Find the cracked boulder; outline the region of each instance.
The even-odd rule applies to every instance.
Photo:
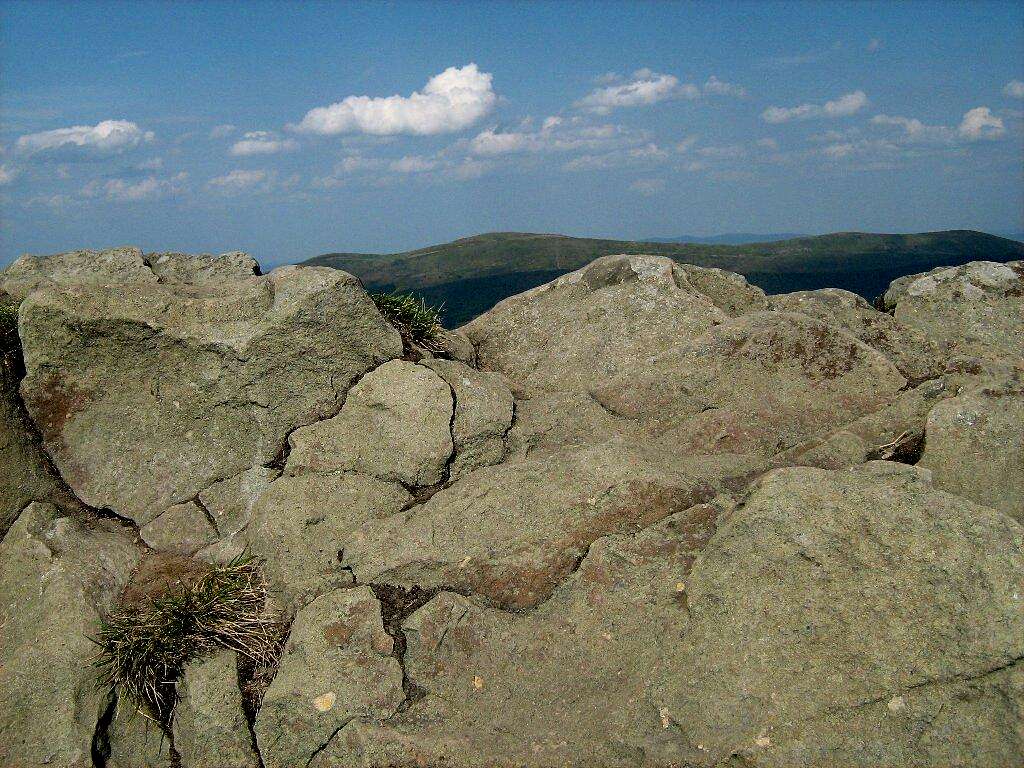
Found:
[[[758,470],[758,464],[736,457],[693,458],[648,454],[615,441],[582,449],[548,453],[474,471],[420,505],[368,523],[352,533],[345,545],[344,566],[351,568],[358,583],[383,583],[400,587],[442,588],[475,593],[509,609],[528,609],[547,599],[555,588],[571,574],[594,540],[610,534],[634,532],[715,495],[717,487]]]
[[[663,661],[652,689],[652,701],[695,765],[721,766],[734,757],[746,765],[769,766],[1012,766],[1024,761],[1024,610],[1024,528],[1004,514],[929,487],[927,470],[886,462],[873,462],[851,470],[782,469],[768,475],[717,532],[695,562],[686,582],[690,621]]]
[[[452,437],[454,444],[454,457],[451,464],[450,476],[453,480],[477,468],[500,463],[506,454],[505,437],[512,425],[514,404],[512,393],[500,375],[471,368],[461,362],[439,359],[432,359],[421,362],[446,381],[454,394],[455,409],[452,424]]]
[[[362,768],[429,766],[519,768],[550,766],[672,766],[684,764],[677,734],[666,729],[644,693],[659,657],[676,643],[686,624],[685,578],[691,563],[715,530],[719,516],[729,508],[714,504],[701,504],[676,513],[636,535],[603,537],[594,542],[577,570],[540,607],[525,613],[510,613],[452,592],[442,592],[404,621],[406,675],[422,697],[384,724],[352,721],[312,765],[358,765]]]
[[[935,486],[1006,513],[1024,525],[1024,389],[1017,385],[1008,387],[981,387],[937,404],[928,414],[924,450],[918,465],[931,470]]]
[[[355,719],[383,720],[394,714],[404,699],[401,665],[394,655],[394,642],[384,629],[380,604],[368,586],[330,592],[317,598],[297,614],[277,674],[265,695],[255,723],[256,740],[266,768],[290,768],[309,765],[323,751],[328,748],[339,731]]]
[[[887,357],[908,380],[916,381],[937,377],[943,369],[936,345],[927,341],[920,330],[903,326],[891,316],[877,310],[861,297],[851,292],[833,288],[773,295],[770,299],[771,308],[778,311],[801,313],[844,330]]]
[[[1024,282],[1024,263],[1018,261],[1005,264],[978,260],[958,267],[939,268],[929,272],[900,278],[892,283],[884,296],[884,305],[902,325],[917,329],[943,349],[949,358],[964,357],[976,359],[984,365],[1003,359],[1018,367],[1024,367]]]
[[[444,379],[425,366],[402,360],[393,360],[365,375],[349,392],[341,411],[336,416],[296,430],[290,437],[291,450],[286,467],[286,474],[297,475],[308,472],[353,471],[412,486],[432,486],[444,480],[453,451],[451,425],[453,410],[452,390]]]
[[[89,638],[98,635],[100,618],[126,584],[143,551],[121,527],[108,521],[86,521],[64,516],[51,504],[32,503],[25,509],[0,543],[0,764],[7,766],[46,765],[56,768],[81,768],[92,765],[91,747],[101,714],[106,708],[107,696],[97,688],[96,669],[91,665],[97,650]]]
[[[661,355],[609,382],[595,392],[595,397],[613,414],[640,421],[660,444],[687,455],[729,453],[768,456],[790,448],[808,438],[829,431],[886,405],[907,382],[892,363],[880,353],[837,328],[801,314],[778,312],[754,312],[721,324],[683,347]]]
[[[178,686],[178,701],[175,706],[173,724],[174,747],[180,756],[182,766],[189,768],[262,768],[253,746],[252,738],[242,707],[235,652],[225,650],[202,661],[193,662],[185,668],[182,681]]]
[[[140,529],[140,536],[147,545],[156,550],[182,555],[192,555],[217,540],[217,531],[203,510],[194,502],[190,501],[169,508]]]
[[[742,275],[717,268],[702,267],[689,264],[675,264],[676,269],[685,273],[686,281],[691,287],[709,298],[715,305],[729,316],[734,317],[754,311],[762,311],[769,308],[769,302],[763,290],[755,286],[750,285]]]
[[[535,389],[588,391],[614,376],[631,372],[651,357],[676,348],[729,316],[709,298],[691,286],[681,268],[663,256],[602,256],[585,267],[532,290],[507,299],[460,329],[475,345],[479,367],[504,373],[515,381]]]
[[[352,583],[352,574],[341,562],[345,544],[352,532],[369,521],[392,516],[411,503],[412,497],[402,486],[353,471],[281,477],[274,481],[255,504],[252,521],[244,534],[249,550],[265,559],[265,570],[273,590],[285,604],[301,606],[320,594]]]
[[[264,277],[193,283],[139,281],[65,284],[32,294],[21,304],[21,331],[27,374],[21,386],[23,398],[61,475],[81,499],[93,507],[110,509],[144,526],[172,505],[186,502],[211,485],[252,468],[274,462],[293,428],[323,419],[337,412],[349,386],[367,370],[401,353],[401,337],[381,317],[357,280],[343,271],[285,266]]]

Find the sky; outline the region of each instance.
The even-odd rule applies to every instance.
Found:
[[[136,244],[147,251],[248,252],[269,266],[333,251],[393,252],[489,231],[529,231],[630,239],[739,232],[920,231],[961,228],[1007,233],[1024,230],[1024,4],[1015,2],[805,3],[380,3],[50,2],[0,2],[0,266],[23,254]]]

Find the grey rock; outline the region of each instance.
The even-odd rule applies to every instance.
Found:
[[[144,542],[154,549],[184,555],[191,555],[216,541],[218,533],[203,511],[194,501],[172,506],[141,528],[139,532]]]
[[[252,740],[242,707],[235,653],[225,650],[205,660],[194,662],[186,667],[178,691],[179,700],[175,707],[173,723],[174,745],[181,758],[182,765],[192,768],[260,768],[260,761],[253,748]]]
[[[199,494],[199,500],[211,516],[220,537],[231,537],[243,530],[249,524],[255,504],[279,475],[279,471],[269,467],[257,466],[210,486]]]
[[[711,299],[714,304],[728,315],[734,317],[754,311],[762,311],[769,308],[769,301],[763,290],[755,286],[750,285],[742,275],[716,268],[709,268],[686,264],[677,264],[676,268],[684,273],[687,283],[694,289]]]
[[[264,697],[255,725],[258,746],[267,768],[289,768],[308,765],[313,757],[326,748],[345,725],[358,718],[383,720],[393,714],[404,699],[401,665],[393,655],[394,643],[383,627],[380,604],[367,586],[323,594],[299,612],[295,619],[278,673]]]
[[[286,467],[287,474],[349,470],[413,486],[430,486],[442,481],[454,450],[450,426],[453,412],[452,394],[448,384],[430,369],[407,361],[393,360],[365,375],[350,391],[344,405],[337,416],[296,430],[290,437],[291,450]]]
[[[143,525],[174,504],[183,503],[214,483],[276,459],[290,430],[336,413],[351,383],[379,362],[401,354],[401,337],[376,314],[371,300],[354,277],[331,269],[284,267],[264,277],[201,285],[128,282],[115,285],[72,284],[31,295],[20,308],[27,375],[20,388],[27,406],[60,473],[80,498],[94,507],[106,507]]]

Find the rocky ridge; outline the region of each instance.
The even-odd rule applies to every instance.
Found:
[[[640,255],[609,256],[502,303],[446,338],[447,355],[409,347],[350,274],[322,267],[285,267],[264,275],[246,255],[150,254],[124,248],[22,258],[0,273],[0,300],[17,305],[23,361],[3,374],[0,405],[0,765],[241,767],[544,766],[1018,766],[1024,754],[1024,263],[978,262],[896,280],[877,307],[833,288],[769,297],[736,274]],[[115,717],[117,703],[96,687],[91,642],[102,616],[128,592],[159,589],[161,579],[248,551],[263,557],[271,604],[289,628],[279,666],[257,709],[247,705],[230,651],[190,664],[178,684],[178,704],[165,732],[143,718]]]

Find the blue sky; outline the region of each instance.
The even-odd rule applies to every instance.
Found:
[[[486,231],[513,230],[630,238],[735,232],[919,231],[960,227],[1007,233],[1024,228],[1024,5],[1017,3],[586,3],[0,3],[0,265],[23,253],[135,244],[147,250],[248,251],[269,265],[335,250],[390,252]]]

